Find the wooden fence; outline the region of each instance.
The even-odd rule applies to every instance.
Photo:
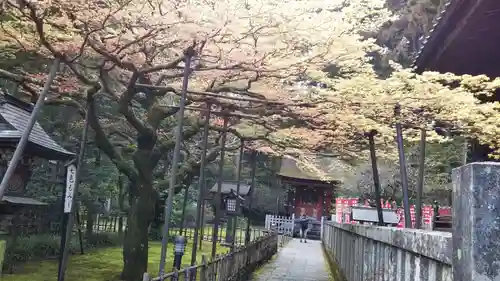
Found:
[[[257,267],[266,262],[277,252],[279,238],[277,232],[272,232],[255,240],[246,246],[239,247],[233,252],[218,257],[212,261],[208,261],[204,255],[200,264],[188,267],[181,270],[168,273],[161,277],[151,278],[148,273],[144,273],[143,281],[159,281],[163,280],[168,281],[226,281],[247,280],[249,276]]]
[[[123,227],[122,231],[124,232],[127,224],[127,216],[125,215],[119,216],[121,215],[104,215],[98,214],[95,218],[93,225],[93,233],[112,232],[119,232],[119,221],[121,217],[122,219]],[[81,216],[81,225],[82,229],[86,229],[86,223],[85,219],[86,215],[84,212]]]
[[[265,220],[265,228],[269,230],[279,231],[278,232],[278,233],[286,235],[292,236],[293,234],[295,223],[295,214],[291,214],[293,215],[289,217],[287,216],[279,216],[268,214],[267,213]]]
[[[114,232],[119,232],[119,223],[120,215],[110,215],[106,216],[102,215],[97,215],[93,225],[93,233]],[[189,239],[193,239],[194,235],[195,229],[186,227],[182,229],[182,235],[181,233],[181,228],[173,226],[169,231],[170,236],[181,235]],[[199,232],[200,237],[202,237],[204,241],[212,241],[213,233],[213,226],[208,224],[204,226],[203,230]],[[246,229],[244,228],[237,228],[234,239],[236,245],[242,245],[245,243]],[[250,228],[250,239],[251,241],[263,236],[265,233],[265,229]],[[226,228],[224,225],[220,225],[219,232],[217,236],[220,243],[225,241]],[[122,216],[123,224],[123,231],[124,233],[127,225],[126,216]],[[85,220],[81,220],[81,227],[82,231],[86,230]],[[84,218],[86,214],[82,214],[81,217]],[[57,222],[53,224],[60,225]],[[59,228],[54,226],[55,230]]]
[[[93,225],[92,227],[93,233],[114,232],[119,232],[119,221],[122,217],[123,226],[123,231],[125,231],[127,223],[127,216],[123,215],[124,216],[116,215],[104,215],[98,214],[94,219]],[[61,224],[60,219],[56,219],[58,220],[50,221],[49,226],[50,232],[55,233],[59,233],[61,229]],[[76,222],[74,231],[76,231],[76,227],[80,227],[81,231],[85,231],[86,227],[86,213],[81,213],[78,219],[80,220],[80,226]]]
[[[181,235],[189,239],[194,239],[194,234],[195,228],[186,228],[182,229],[182,234],[180,229],[170,229],[170,236]],[[242,228],[237,228],[234,239],[236,245],[243,245],[245,242],[246,233],[246,229]],[[208,225],[203,228],[203,233],[199,232],[200,237],[202,237],[204,241],[212,241],[213,233],[213,227],[210,225]],[[262,229],[250,228],[250,242],[265,235],[267,231]],[[223,243],[225,240],[225,236],[226,232],[225,228],[221,226],[221,227],[217,236],[218,242]]]

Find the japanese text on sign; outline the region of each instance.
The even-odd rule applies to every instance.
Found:
[[[66,187],[64,205],[64,213],[70,213],[73,202],[74,191],[75,187],[76,179],[75,180],[76,174],[76,167],[73,163],[67,167],[66,182]]]

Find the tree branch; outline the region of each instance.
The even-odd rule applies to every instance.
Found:
[[[175,146],[175,138],[172,136],[168,137],[167,137],[165,141],[157,141],[159,142],[155,147],[151,161],[156,165],[159,160],[165,155],[169,153]],[[182,140],[186,140],[191,138],[200,132],[202,127],[197,123],[193,123],[195,124],[191,124],[188,128],[183,130],[182,133]]]
[[[95,93],[88,92],[87,97],[89,104],[89,123],[95,133],[96,143],[99,148],[106,153],[106,154],[119,170],[128,177],[131,182],[137,182],[138,178],[138,172],[131,165],[127,164],[120,154],[115,148],[109,139],[104,132],[100,123],[97,116],[95,101],[93,94]]]
[[[198,177],[199,175],[201,165],[201,161],[192,160],[181,164],[181,167],[179,167],[177,175],[176,174],[177,179],[176,181],[177,183],[174,189],[176,194],[183,190],[182,180],[188,177]],[[205,160],[205,164],[215,161],[219,155],[221,151],[221,147],[219,146],[208,151]],[[169,180],[161,180],[156,185],[156,190],[160,191],[169,189]],[[238,140],[238,144],[226,147],[225,151],[235,151],[240,148],[240,143]]]

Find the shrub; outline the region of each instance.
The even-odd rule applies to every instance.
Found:
[[[96,233],[98,234],[93,234],[87,237],[86,236],[86,240],[84,243],[85,246],[85,242],[89,245],[86,246],[90,248],[92,247],[96,248],[103,247],[116,246],[121,244],[121,240],[118,234],[116,233]]]
[[[160,226],[152,226],[149,231],[148,236],[150,240],[155,241],[161,241],[163,237],[163,227],[162,225]],[[172,227],[169,231],[169,237],[170,241],[174,241],[176,234],[176,232],[179,230],[172,230]]]
[[[1,240],[0,241],[0,265],[3,265],[5,252],[6,242],[7,241]]]
[[[5,255],[4,268],[11,268],[15,264],[35,260],[57,258],[59,255],[59,251],[61,239],[60,235],[50,234],[40,234],[36,235],[27,236],[15,238],[15,241],[8,241]],[[83,245],[85,249],[104,247],[116,246],[121,244],[118,233],[97,233],[85,238],[84,237]],[[71,241],[69,247],[69,254],[80,253],[80,243],[77,235],[72,235]]]

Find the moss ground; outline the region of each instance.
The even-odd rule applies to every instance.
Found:
[[[115,281],[120,280],[119,277],[123,264],[122,259],[122,247],[109,248],[101,249],[86,253],[85,255],[75,255],[70,257],[67,271],[66,280],[79,281]],[[24,264],[23,267],[14,274],[4,274],[1,281],[52,281],[57,279],[57,270],[58,264],[57,260],[46,260],[48,261],[31,262]],[[149,259],[148,270],[153,276],[157,276],[161,246],[160,242],[150,242],[149,249]],[[202,255],[210,256],[211,250],[211,243],[203,242],[202,252],[198,251],[197,260],[200,261]],[[187,266],[190,263],[192,247],[188,244],[183,260],[183,265]],[[167,269],[173,262],[173,255],[172,246],[170,243],[167,253]],[[219,246],[217,252],[221,254],[227,252],[229,248]]]

